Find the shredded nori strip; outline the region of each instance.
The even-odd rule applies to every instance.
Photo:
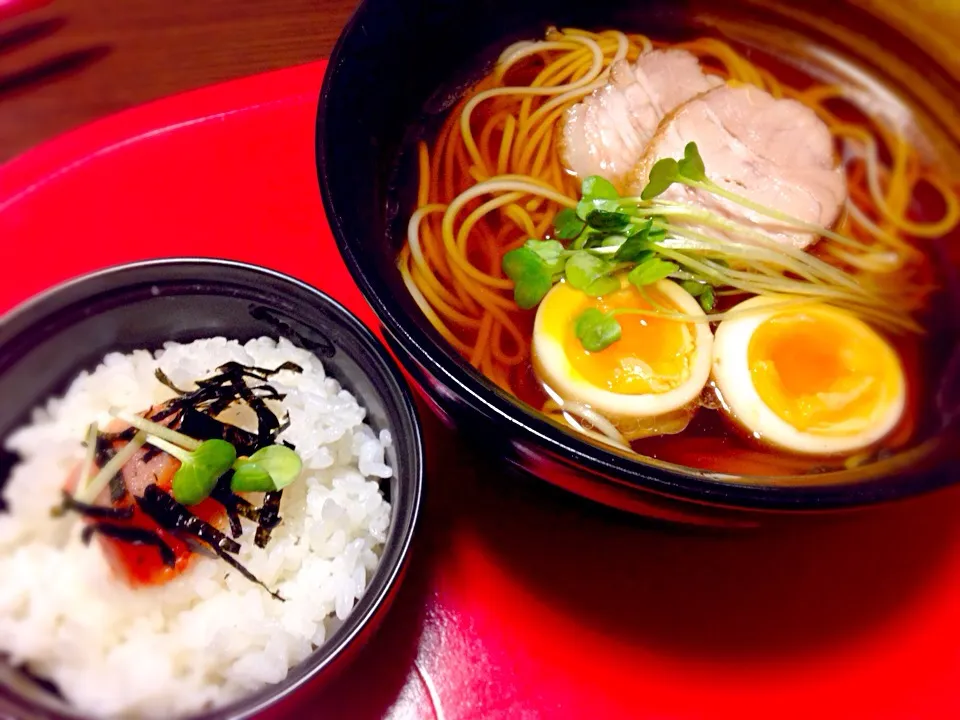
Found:
[[[111,479],[109,483],[110,497],[112,502],[117,503],[123,500],[127,495],[127,485],[123,478],[122,472],[115,474]]]
[[[225,507],[228,512],[232,512],[239,516],[258,523],[261,511],[244,498],[231,490],[229,478],[230,472],[222,477],[212,492],[211,497]]]
[[[302,368],[293,363],[284,363],[274,370],[245,366],[231,361],[219,367],[220,375],[203,380],[201,389],[206,389],[216,385],[232,388],[235,399],[242,399],[253,409],[258,418],[258,446],[262,447],[271,444],[280,430],[280,425],[275,414],[264,404],[264,399],[278,399],[282,397],[273,387],[265,384],[252,389],[243,378],[250,377],[265,381],[282,370],[289,370],[302,373]],[[215,407],[211,408],[220,411],[225,408]],[[259,396],[258,392],[265,394]]]
[[[94,460],[97,466],[102,467],[112,459],[116,453],[113,441],[113,434],[99,433],[97,435]],[[132,439],[133,434],[129,435]]]
[[[159,422],[175,414],[180,414],[171,427],[198,439],[210,439],[218,437],[234,444],[240,454],[249,454],[259,448],[273,443],[277,435],[285,429],[290,421],[287,417],[282,425],[277,417],[265,404],[264,400],[281,400],[285,397],[265,381],[283,369],[301,373],[303,368],[291,362],[285,363],[274,370],[247,366],[232,361],[218,368],[218,374],[198,381],[196,390],[187,392],[176,387],[161,370],[156,372],[157,380],[178,393],[178,397],[171,400],[155,411],[150,419]],[[215,420],[215,416],[239,400],[245,401],[257,415],[258,427],[256,435]],[[252,388],[246,381],[247,376],[265,382]]]
[[[202,555],[208,558],[216,560],[219,556],[209,547],[192,536],[184,533],[175,532],[174,534],[189,547],[192,552]]]
[[[248,570],[235,558],[230,555],[218,551],[218,555],[226,562],[237,570],[247,579],[257,584],[262,587],[273,597],[282,602],[286,600],[277,592],[272,590],[256,577]]]
[[[231,535],[235,538],[239,538],[242,534],[242,526],[240,521],[240,517],[234,509],[224,506],[230,527]]]
[[[231,425],[215,420],[213,416],[218,415],[239,399],[246,401],[257,415],[257,447],[269,445],[284,428],[263,401],[268,400],[281,400],[285,397],[265,381],[283,370],[303,373],[303,368],[292,362],[284,363],[274,370],[249,366],[234,362],[230,362],[217,368],[218,374],[197,381],[197,389],[189,391],[178,388],[160,368],[153,372],[158,381],[175,392],[177,397],[165,403],[150,416],[151,421],[160,422],[171,416],[180,413],[179,423],[170,426],[187,435],[205,440],[219,437],[240,447],[250,445],[248,438],[253,435]],[[109,440],[130,440],[137,428],[129,428],[118,433],[106,433],[102,436]],[[189,424],[199,422],[197,415],[206,417],[217,426],[208,425],[196,435],[190,431]],[[262,380],[264,384],[251,387],[244,381],[246,377]],[[226,433],[242,433],[233,438],[227,437]],[[180,427],[187,422],[188,428]],[[242,441],[234,444],[234,439]]]
[[[169,378],[159,366],[155,371],[155,378],[162,384],[180,396],[186,395],[187,391],[182,390],[175,386]]]
[[[264,384],[250,389],[257,393],[258,393],[261,398],[265,400],[273,400],[282,401],[287,396],[280,392],[270,384]]]
[[[236,500],[242,500],[232,492],[230,484],[233,472],[229,471],[221,476],[210,495],[212,499],[220,503],[224,508],[229,522],[231,534],[234,538],[238,538],[242,533],[242,526],[240,522],[240,516],[236,507]]]
[[[199,538],[215,549],[235,554],[240,552],[240,544],[223,534],[216,528],[191,513],[187,508],[180,504],[169,494],[161,490],[153,483],[145,488],[143,496],[136,498],[136,502],[144,512],[152,518],[164,529],[182,531]]]
[[[240,545],[212,526],[196,517],[169,495],[153,485],[148,485],[142,497],[137,498],[137,502],[142,510],[155,520],[160,526],[168,530],[191,534],[206,543],[223,560],[239,571],[247,579],[261,586],[277,599],[284,600],[279,594],[271,590],[251,573],[238,561],[230,553],[239,553]]]
[[[109,455],[110,458],[116,451],[112,449],[113,444],[117,442],[128,442],[133,438],[137,431],[137,429],[131,426],[121,431],[113,432],[100,432],[99,439],[111,447],[111,452]]]
[[[259,513],[258,526],[255,536],[255,543],[257,547],[264,548],[269,541],[272,530],[280,523],[279,508],[283,490],[276,490],[265,494],[263,504],[260,509]]]
[[[275,369],[271,370],[254,366],[245,366],[239,363],[233,362],[228,362],[217,369],[223,373],[232,372],[230,373],[239,372],[243,375],[263,380],[267,380],[282,371],[287,370],[298,373],[302,372],[304,369],[295,363],[289,361],[283,363]]]
[[[242,533],[240,518],[243,517],[254,522],[259,522],[260,511],[243,497],[233,492],[230,486],[231,471],[220,478],[210,497],[221,504],[225,509],[233,537],[237,539]]]
[[[85,544],[89,544],[91,537],[95,532],[110,538],[135,545],[153,546],[159,550],[163,564],[169,567],[175,567],[176,561],[175,554],[168,544],[161,539],[157,534],[143,528],[118,525],[103,522],[86,525],[81,534],[81,539]]]
[[[236,448],[238,455],[248,455],[254,452],[258,444],[258,439],[256,435],[236,426],[221,422],[207,414],[192,408],[184,408],[181,412],[179,420],[176,424],[176,428],[179,432],[199,440],[222,439],[232,444]]]
[[[122,433],[97,433],[94,454],[94,463],[101,468],[113,458],[117,451],[114,445],[115,440],[120,439],[119,435],[127,435],[129,430]],[[115,503],[121,501],[127,494],[126,484],[123,479],[122,472],[118,472],[110,479],[109,484],[111,501]],[[129,441],[133,436],[130,432],[130,437],[124,438]]]
[[[258,421],[257,433],[258,437],[258,445],[262,447],[271,444],[278,433],[280,425],[276,415],[267,407],[263,399],[253,392],[244,379],[242,373],[238,371],[232,381],[235,390],[240,398],[247,402],[257,415]]]
[[[51,514],[55,516],[61,516],[68,511],[73,511],[89,518],[105,520],[122,520],[131,519],[134,511],[132,506],[120,507],[108,507],[90,504],[78,501],[68,491],[62,490],[62,503],[51,510]]]
[[[148,443],[142,448],[144,453],[143,460],[144,462],[148,462],[158,455],[164,451]]]
[[[62,701],[67,701],[59,687],[51,680],[35,673],[25,664],[13,666],[13,669],[32,684]],[[5,653],[0,653],[0,660],[10,663],[10,656]]]

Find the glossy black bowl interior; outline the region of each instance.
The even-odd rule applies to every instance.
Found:
[[[278,684],[204,717],[210,720],[251,716],[344,661],[347,649],[360,644],[381,617],[402,574],[420,508],[423,477],[423,460],[420,425],[408,386],[380,344],[361,322],[330,297],[296,280],[274,272],[234,262],[199,259],[148,261],[98,272],[60,286],[19,307],[0,320],[0,440],[29,419],[32,408],[64,390],[81,370],[94,368],[107,352],[158,349],[168,340],[185,342],[215,335],[243,341],[262,336],[283,337],[319,356],[327,372],[349,390],[368,411],[367,420],[375,430],[389,428],[394,438],[386,459],[396,472],[384,489],[392,505],[391,525],[378,568],[350,616],[322,646]],[[29,683],[6,664],[0,664],[0,718],[8,711],[12,717],[74,717],[63,703]],[[4,451],[0,468],[0,488],[16,458]]]
[[[633,30],[666,38],[710,31],[722,20],[746,27],[788,28],[828,47],[840,42],[826,30],[843,28],[910,59],[903,65],[941,93],[942,107],[960,107],[960,93],[955,82],[922,48],[852,3],[813,0],[802,7],[808,24],[792,19],[796,4],[761,0],[710,3],[694,0],[365,0],[342,36],[330,60],[318,108],[316,154],[319,181],[329,221],[349,269],[385,327],[386,336],[437,411],[515,466],[598,500],[627,508],[626,497],[730,509],[815,510],[865,505],[917,493],[953,481],[948,465],[956,461],[948,443],[938,442],[924,458],[908,454],[855,471],[781,478],[726,476],[628,456],[585,441],[507,395],[474,371],[431,326],[405,290],[395,264],[415,191],[409,149],[419,137],[428,137],[451,106],[512,41],[541,37],[549,25]],[[956,343],[960,303],[954,301],[946,309],[946,341]],[[903,77],[890,81],[894,90],[909,99],[916,88]],[[944,121],[938,131],[956,146],[956,130]],[[877,57],[857,58],[868,67]],[[643,503],[634,511],[647,512]]]

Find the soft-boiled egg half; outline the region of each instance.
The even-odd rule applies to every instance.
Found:
[[[715,335],[713,355],[713,376],[725,408],[733,418],[757,439],[798,453],[828,455],[846,453],[872,446],[893,430],[903,414],[906,402],[906,386],[903,368],[894,349],[866,323],[842,310],[819,303],[791,304],[775,298],[756,297],[741,303],[731,310],[732,316],[720,323]]]
[[[690,413],[678,419],[678,411],[692,410],[709,377],[713,336],[698,301],[673,281],[662,280],[644,289],[646,297],[622,276],[621,289],[600,297],[593,297],[562,282],[554,286],[540,303],[535,320],[532,344],[534,368],[551,393],[565,401],[582,403],[614,422],[628,439],[664,432],[678,432],[686,426]],[[621,338],[602,350],[593,353],[585,349],[575,333],[575,319],[591,306],[603,312],[628,309],[652,311],[648,314],[616,314],[621,327]],[[682,321],[657,316],[653,311],[658,309],[703,318],[701,322]]]

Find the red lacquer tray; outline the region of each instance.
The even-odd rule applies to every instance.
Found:
[[[960,492],[950,491],[862,514],[795,521],[754,530],[721,533],[657,526],[600,508],[539,483],[502,474],[465,449],[460,440],[427,417],[428,502],[409,573],[380,630],[336,681],[307,689],[270,714],[274,717],[447,718],[951,718],[960,717]],[[0,311],[62,279],[105,265],[155,256],[190,255],[221,256],[259,263],[298,276],[337,297],[372,326],[376,322],[345,270],[324,220],[313,164],[313,117],[324,66],[321,62],[184,94],[109,118],[47,144],[0,168]]]

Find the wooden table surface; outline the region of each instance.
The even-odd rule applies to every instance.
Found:
[[[327,55],[358,0],[0,0],[0,163],[46,139],[101,116],[169,94],[236,77],[314,60]],[[960,74],[960,61],[954,49],[960,39],[960,0],[847,0],[875,11],[928,45],[928,50]]]
[[[98,117],[169,94],[236,77],[314,60],[328,55],[357,0],[54,0],[41,8],[42,0],[0,0],[0,163],[42,141]]]

